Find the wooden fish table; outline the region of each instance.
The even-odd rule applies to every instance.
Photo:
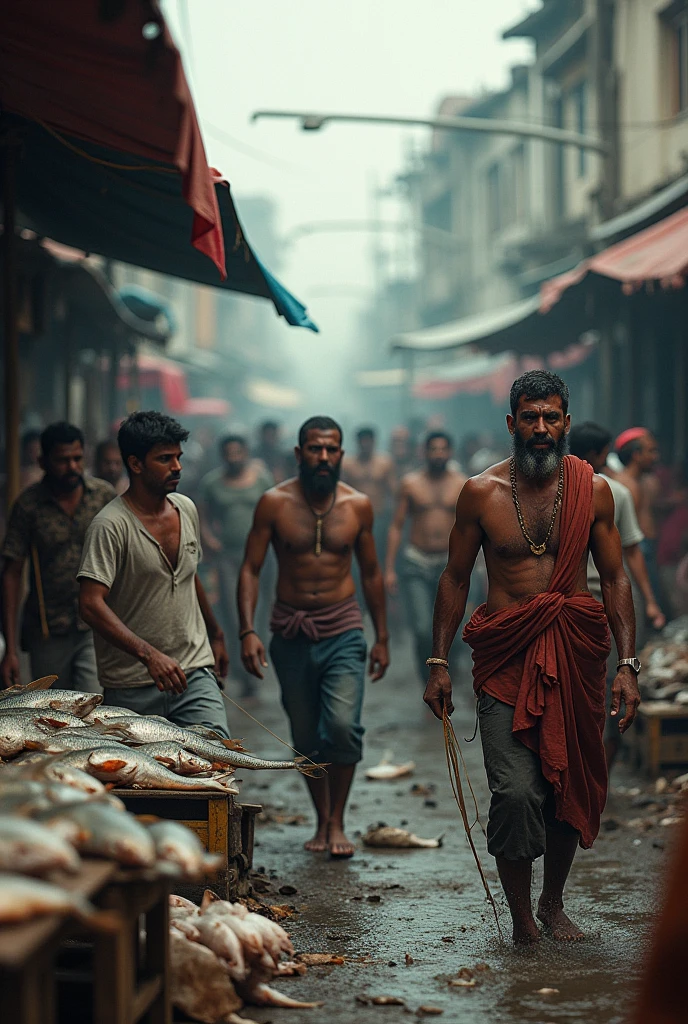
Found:
[[[147,1024],[171,1024],[171,1007],[169,995],[169,882],[140,873],[124,872],[112,861],[85,859],[78,875],[55,878],[63,888],[79,893],[101,908],[117,912],[111,916],[115,924],[110,931],[96,931],[70,917],[51,915],[20,924],[0,927],[0,1018],[10,1024],[72,1024],[85,1011],[85,1019],[102,1024],[137,1024],[146,1016]],[[146,939],[142,945],[138,924],[140,915],[145,915]]]
[[[642,768],[652,777],[658,777],[663,766],[676,769],[685,768],[688,764],[688,705],[662,701],[648,701],[643,702],[638,709],[637,717],[628,735],[635,749],[635,757],[637,765]]]
[[[222,855],[222,869],[209,885],[221,898],[228,899],[249,893],[249,874],[253,860],[255,816],[263,809],[257,804],[238,803],[232,794],[212,790],[184,791],[117,788],[114,792],[124,803],[129,812],[139,815],[153,815],[157,817],[182,822],[196,833],[208,852]]]

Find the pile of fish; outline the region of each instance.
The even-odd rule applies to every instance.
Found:
[[[303,759],[281,761],[264,759],[247,753],[236,741],[225,739],[204,726],[181,728],[157,716],[142,716],[128,710],[114,707],[100,707],[103,697],[97,694],[51,689],[52,676],[24,688],[0,692],[0,758],[10,763],[2,767],[1,779],[7,778],[6,773],[74,784],[85,774],[111,786],[181,790],[215,790],[238,794],[233,776],[237,769],[295,770],[310,776],[321,776],[324,769]]]
[[[657,638],[647,643],[639,655],[643,668],[639,678],[642,699],[680,704],[688,704],[688,616],[682,616],[668,624]]]
[[[222,1024],[240,1020],[233,1014],[245,1004],[305,1009],[323,1005],[296,1001],[274,990],[268,983],[276,977],[302,972],[303,968],[283,958],[293,956],[294,950],[288,934],[277,924],[258,914],[249,912],[243,905],[220,900],[207,889],[200,907],[179,896],[170,896],[170,930],[172,973],[172,1001],[178,1009],[204,1024]]]

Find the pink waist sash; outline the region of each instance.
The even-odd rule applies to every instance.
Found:
[[[355,597],[352,597],[333,605],[321,609],[311,610],[296,609],[278,600],[274,604],[270,625],[271,631],[279,634],[286,639],[294,639],[300,631],[310,640],[314,642],[327,639],[352,629],[363,629],[363,621],[361,612]]]

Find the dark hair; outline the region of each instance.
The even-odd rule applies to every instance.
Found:
[[[259,424],[259,431],[263,432],[267,430],[271,430],[278,431],[281,425],[276,421],[272,420],[265,420]]]
[[[374,428],[370,426],[363,426],[357,430],[356,437],[359,442],[367,438],[370,439],[375,439],[376,435],[376,432]]]
[[[33,429],[29,429],[22,434],[21,439],[21,447],[24,448],[33,441],[40,440],[41,434],[40,430]]]
[[[635,438],[627,443],[617,450],[617,454],[623,466],[628,466],[631,462],[635,453],[640,451],[642,447],[642,437],[638,438]]]
[[[557,374],[543,370],[532,370],[523,374],[514,381],[510,394],[510,401],[511,413],[515,418],[519,402],[522,397],[532,400],[543,400],[553,395],[560,397],[564,414],[567,414],[570,397],[569,390],[566,384]]]
[[[570,454],[584,460],[586,455],[591,451],[598,455],[611,444],[612,434],[604,427],[589,421],[574,425],[568,434]]]
[[[425,449],[427,452],[433,440],[444,440],[451,449],[453,446],[453,442],[451,436],[444,431],[436,430],[428,433],[425,439]]]
[[[223,455],[226,446],[233,442],[241,445],[246,449],[248,449],[248,441],[243,435],[236,433],[229,433],[221,437],[218,443],[220,454]]]
[[[53,450],[57,445],[68,444],[73,444],[77,442],[84,444],[84,436],[81,430],[76,426],[65,421],[60,421],[47,426],[40,435],[41,448],[43,457],[47,459]]]
[[[127,472],[131,475],[128,458],[134,456],[142,462],[146,456],[157,444],[181,444],[189,438],[189,431],[171,417],[157,411],[139,411],[126,418],[120,426],[117,439],[122,459]]]
[[[341,445],[343,442],[343,434],[342,429],[338,423],[329,416],[320,416],[314,416],[305,421],[300,428],[298,437],[299,447],[302,448],[306,440],[309,431],[313,430],[326,431],[330,431],[335,430],[339,432]]]

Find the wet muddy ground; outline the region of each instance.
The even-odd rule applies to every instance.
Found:
[[[519,950],[500,942],[449,786],[440,724],[426,713],[407,653],[395,648],[393,668],[384,682],[368,687],[363,720],[367,729],[364,761],[354,785],[347,824],[351,835],[378,823],[406,827],[424,837],[445,836],[441,849],[398,850],[366,849],[358,840],[355,858],[343,862],[304,852],[303,843],[313,831],[309,801],[302,780],[284,772],[246,777],[242,789],[245,799],[263,803],[269,820],[258,824],[254,866],[269,877],[262,900],[293,904],[299,911],[287,924],[298,952],[338,954],[346,958],[344,964],[310,967],[305,977],[280,980],[280,989],[299,998],[324,1001],[324,1009],[308,1011],[261,1009],[248,1014],[260,1022],[402,1022],[424,1006],[437,1007],[447,1022],[523,1024],[616,1024],[625,1020],[631,1002],[633,985],[642,967],[648,926],[660,887],[661,870],[673,829],[657,825],[646,832],[625,824],[638,816],[643,794],[623,792],[637,785],[647,791],[647,782],[621,765],[612,782],[623,791],[612,793],[603,829],[593,850],[578,852],[568,887],[568,913],[587,932],[587,940],[572,948],[545,938],[535,949]],[[478,741],[466,743],[474,728],[474,704],[465,672],[454,718],[484,821],[489,800]],[[251,711],[281,736],[289,737],[274,678],[262,683],[261,704]],[[239,713],[230,711],[231,731],[264,756],[280,753],[278,744]],[[414,760],[414,776],[390,782],[366,781],[363,770],[379,761],[388,750],[396,761]],[[498,904],[503,931],[508,939],[509,919],[491,859],[477,826],[473,834]],[[461,969],[487,963],[475,988],[451,988],[446,981]],[[364,1003],[377,995],[403,998],[405,1006],[381,1006]],[[413,784],[435,789],[428,797],[412,793]],[[306,815],[307,823],[286,823],[292,815]],[[534,893],[541,877],[541,865],[536,865]],[[297,892],[278,893],[285,884]],[[548,995],[538,993],[542,988],[557,989]]]

